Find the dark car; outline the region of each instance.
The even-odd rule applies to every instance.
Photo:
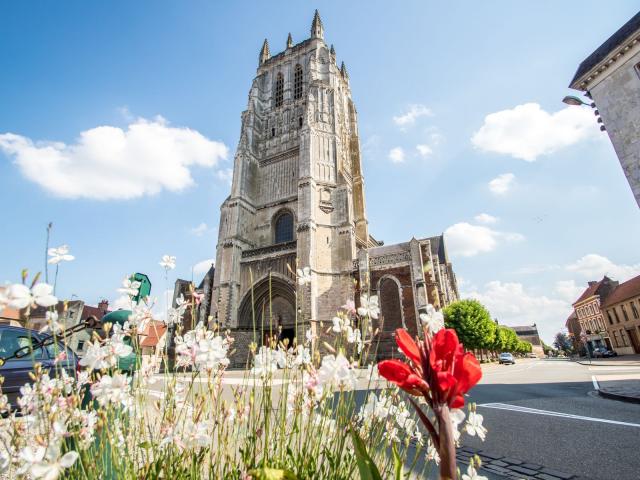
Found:
[[[499,363],[502,364],[515,364],[515,360],[512,354],[510,353],[504,352],[506,353],[501,353],[499,357]]]
[[[605,358],[618,356],[616,352],[603,347],[599,347],[594,349],[593,353],[593,357],[596,358]]]
[[[78,365],[78,359],[74,352],[60,343],[56,344],[52,343],[34,350],[29,347],[46,338],[48,336],[25,328],[6,325],[0,325],[0,358],[4,359],[11,356],[19,349],[22,353],[19,358],[10,358],[0,368],[0,374],[5,378],[2,387],[2,391],[7,397],[12,408],[17,408],[17,400],[20,395],[20,388],[24,385],[32,382],[29,374],[33,369],[35,363],[40,363],[52,378],[62,368],[70,375],[74,376]],[[56,365],[55,361],[56,355],[66,352],[66,358],[62,358]]]

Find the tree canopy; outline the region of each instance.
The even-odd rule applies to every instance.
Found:
[[[452,303],[443,310],[446,327],[455,329],[460,340],[464,345],[466,349],[484,349],[493,350],[496,342],[496,333],[497,327],[486,308],[479,302],[475,300],[462,300]]]

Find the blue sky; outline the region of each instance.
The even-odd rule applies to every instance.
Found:
[[[462,293],[484,300],[495,317],[508,324],[538,323],[547,341],[562,325],[583,285],[607,273],[620,281],[640,273],[640,214],[606,134],[599,133],[592,111],[560,103],[579,63],[638,10],[635,1],[454,2],[284,2],[22,2],[0,3],[0,181],[0,201],[4,213],[0,281],[19,281],[20,269],[42,270],[46,224],[53,221],[52,245],[69,244],[76,260],[61,266],[59,293],[66,298],[74,294],[94,305],[100,298],[117,299],[116,289],[127,272],[148,272],[158,296],[166,286],[158,260],[166,252],[177,257],[178,266],[168,278],[190,278],[193,265],[214,257],[220,204],[229,193],[228,175],[240,130],[240,123],[263,38],[269,39],[272,54],[284,49],[288,31],[297,42],[307,38],[314,8],[320,8],[327,43],[334,43],[339,61],[346,61],[359,117],[370,231],[388,244],[446,232]]]

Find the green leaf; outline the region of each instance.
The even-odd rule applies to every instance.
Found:
[[[361,480],[382,480],[380,473],[373,461],[367,452],[364,443],[352,426],[351,430],[351,434],[359,472]]]
[[[392,452],[394,463],[394,471],[396,480],[401,480],[404,478],[403,467],[403,463],[398,451],[395,442],[392,446]]]
[[[249,474],[257,480],[297,480],[296,475],[291,472],[287,470],[268,468],[270,467],[263,467],[258,469],[254,469],[248,472]]]

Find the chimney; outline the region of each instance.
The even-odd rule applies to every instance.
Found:
[[[108,300],[104,299],[103,299],[99,302],[98,307],[98,309],[105,314],[108,312],[108,308],[109,304]]]

